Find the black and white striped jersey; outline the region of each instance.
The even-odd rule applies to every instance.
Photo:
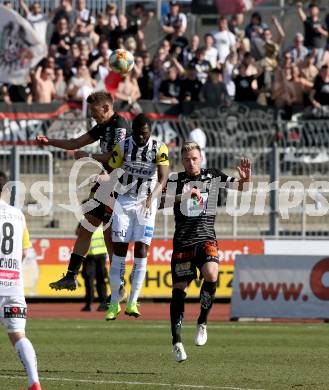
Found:
[[[119,178],[119,182],[124,186],[130,188],[126,193],[132,196],[144,196],[153,191],[157,183],[158,175],[157,166],[162,165],[169,166],[168,153],[168,149],[166,145],[153,137],[150,137],[146,145],[142,146],[138,146],[133,139],[133,137],[129,137],[116,145],[109,163],[110,168],[121,168],[124,170],[124,174]]]
[[[211,240],[215,240],[216,236],[214,226],[216,214],[218,194],[221,189],[228,188],[229,184],[235,181],[235,178],[228,176],[219,170],[211,168],[212,169],[202,169],[200,174],[192,177],[188,176],[186,172],[179,172],[176,180],[169,178],[168,185],[177,185],[176,191],[176,195],[180,195],[191,190],[194,187],[198,188],[202,196],[201,203],[190,197],[175,203],[174,207],[175,223],[175,230],[173,242],[174,248],[176,250],[201,242]]]

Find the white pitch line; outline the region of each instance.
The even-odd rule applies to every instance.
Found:
[[[208,389],[231,390],[266,390],[264,389],[255,389],[235,387],[225,386],[196,385],[184,384],[172,384],[164,383],[142,382],[120,381],[91,380],[63,378],[39,377],[41,381],[52,381],[80,383],[106,384],[122,384],[127,385],[150,386],[157,386],[168,387],[183,388],[204,389]],[[24,377],[19,376],[17,377],[5,375],[0,375],[0,378],[13,379],[27,379]]]

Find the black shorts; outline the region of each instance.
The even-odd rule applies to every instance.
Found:
[[[217,241],[212,240],[203,242],[190,246],[184,248],[184,250],[176,251],[175,248],[172,255],[171,264],[171,268],[172,278],[173,284],[178,282],[187,281],[189,284],[192,280],[197,278],[197,267],[200,271],[203,265],[209,262],[214,262],[219,263],[219,259]]]
[[[94,201],[98,203],[96,207],[89,211],[85,213],[85,215],[89,215],[94,217],[100,220],[105,224],[109,222],[111,218],[113,210],[111,207],[99,202],[96,200]],[[93,199],[94,195],[97,190],[100,184],[96,183],[92,188],[88,200]],[[111,198],[114,194],[110,194]]]

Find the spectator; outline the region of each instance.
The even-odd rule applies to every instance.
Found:
[[[314,84],[314,86],[310,93],[310,101],[313,107],[316,108],[320,108],[323,106],[329,106],[329,70],[328,65],[323,65],[320,70],[319,74],[316,78]]]
[[[116,91],[115,98],[122,101],[127,103],[130,105],[132,105],[137,102],[137,101],[141,96],[140,90],[138,84],[136,76],[136,73],[133,71],[123,76],[123,80],[120,82]]]
[[[179,58],[183,52],[184,50],[188,45],[188,39],[184,36],[183,36],[181,31],[179,28],[175,28],[171,38],[170,51],[175,57]]]
[[[251,19],[245,30],[245,36],[249,39],[250,43],[250,51],[253,57],[257,59],[257,60],[261,58],[261,51],[264,44],[263,39],[263,34],[265,29],[268,29],[268,25],[262,22],[262,17],[258,12],[254,12],[251,16]]]
[[[181,92],[180,99],[183,101],[199,101],[199,97],[202,86],[201,80],[200,82],[197,77],[197,73],[194,67],[188,67],[186,70],[186,78],[184,78],[181,82]]]
[[[308,50],[313,52],[316,56],[316,62],[318,63],[322,60],[323,52],[323,41],[321,32],[324,30],[321,24],[319,17],[319,7],[313,1],[309,6],[309,16],[306,15],[303,9],[303,5],[301,2],[297,2],[296,4],[299,17],[304,25],[304,35],[305,39],[304,43]]]
[[[206,82],[209,73],[212,68],[210,62],[205,59],[205,49],[202,49],[202,48],[197,50],[196,56],[189,64],[189,66],[194,68],[196,71],[197,77],[199,81],[203,84]]]
[[[169,55],[166,51],[161,45],[153,59],[154,81],[153,85],[154,89],[153,96],[157,101],[158,97],[158,94],[160,85],[162,81],[166,77],[167,73],[168,70],[171,65],[171,61]]]
[[[60,18],[59,18],[56,24],[55,30],[52,35],[50,42],[51,45],[55,45],[59,54],[63,56],[67,55],[70,49],[71,42],[71,38],[69,28],[68,21],[66,17],[62,17]]]
[[[309,53],[305,58],[305,59],[301,65],[300,63],[300,68],[301,74],[304,78],[313,83],[315,79],[319,72],[317,67],[315,65],[315,58],[313,54]]]
[[[299,33],[296,33],[294,40],[293,45],[290,50],[291,56],[292,54],[292,59],[294,64],[298,65],[303,62],[308,53],[308,49],[304,46],[304,38],[303,34]]]
[[[91,65],[90,70],[92,73],[97,83],[97,89],[105,89],[105,80],[111,71],[109,60],[110,59],[106,56],[102,56]],[[96,61],[97,62],[97,66],[95,70],[94,70],[93,66],[96,65]]]
[[[245,34],[244,30],[240,27],[243,26],[244,20],[244,15],[243,13],[239,13],[234,15],[233,15],[229,24],[229,29],[235,36],[237,41],[241,44],[244,38]]]
[[[115,50],[119,48],[118,41],[121,37],[122,38],[124,42],[129,36],[135,37],[136,33],[136,31],[135,27],[128,27],[128,21],[126,16],[124,15],[120,15],[118,19],[119,20],[119,24],[115,28],[110,34],[110,46],[111,50]]]
[[[67,97],[66,91],[67,89],[67,84],[65,80],[64,75],[63,69],[59,68],[61,67],[56,67],[55,70],[55,76],[54,83],[56,94],[56,98],[60,100],[65,100]]]
[[[40,3],[38,1],[34,1],[29,8],[26,4],[24,0],[19,0],[19,3],[20,7],[23,11],[23,13],[26,18],[31,24],[35,30],[39,38],[44,42],[46,41],[46,35],[48,19],[47,15],[43,14],[42,11]]]
[[[99,41],[103,41],[105,40],[109,41],[110,37],[111,28],[110,27],[109,21],[106,15],[102,14],[103,13],[98,13],[97,16],[97,22],[95,28],[95,32],[99,37]],[[114,27],[112,30],[116,27],[114,25]]]
[[[90,31],[85,23],[79,19],[77,19],[76,23],[72,31],[73,32],[73,36],[71,40],[71,43],[75,43],[79,44],[80,41],[83,40],[87,42],[89,46],[92,46],[92,38],[90,32]]]
[[[219,58],[219,53],[216,47],[214,47],[215,40],[212,34],[208,33],[209,34],[205,34],[204,38],[205,48],[205,59],[210,62],[212,68],[216,68],[218,64]]]
[[[83,105],[83,114],[85,117],[87,111],[86,100],[88,96],[92,93],[96,85],[96,81],[92,79],[88,68],[86,64],[81,63],[78,67],[76,76],[72,77],[68,87],[67,94],[68,92],[68,97],[72,100],[82,101]]]
[[[34,97],[34,101],[38,103],[51,103],[56,96],[56,92],[53,80],[54,76],[54,71],[50,68],[44,68],[38,67],[36,71],[31,73],[32,85],[33,93]]]
[[[163,18],[162,25],[162,29],[167,35],[167,39],[171,40],[171,37],[175,30],[175,29],[179,31],[182,35],[185,33],[187,26],[187,19],[185,14],[180,12],[180,8],[178,2],[176,1],[170,1],[170,10],[168,14]]]
[[[78,15],[78,12],[73,9],[71,0],[60,0],[60,6],[56,9],[55,9],[53,13],[54,15],[53,19],[53,23],[56,27],[60,19],[65,18],[67,21],[69,25],[70,29],[74,26],[76,19]]]
[[[159,90],[160,94],[160,102],[170,104],[178,104],[179,102],[179,98],[181,94],[181,82],[178,77],[178,71],[176,67],[175,66],[171,66],[168,71],[167,76],[167,78],[161,82]]]
[[[225,84],[223,83],[222,70],[220,69],[213,69],[210,73],[207,82],[203,86],[201,90],[201,101],[207,102],[207,105],[214,106],[222,105],[227,102],[227,98],[228,96]]]
[[[110,30],[114,30],[118,25],[119,27],[119,20],[117,14],[117,5],[114,3],[109,3],[106,7],[106,14]]]
[[[180,63],[182,63],[184,67],[187,67],[190,62],[196,57],[196,53],[199,48],[200,43],[200,39],[198,35],[193,35],[191,39],[191,41],[190,45],[184,48],[181,55],[179,55],[178,59]]]
[[[194,129],[190,132],[188,141],[193,142],[195,142],[200,148],[202,159],[202,161],[201,168],[206,168],[207,164],[206,153],[205,154],[207,140],[205,132],[200,128],[196,127],[196,129],[193,125]]]
[[[109,44],[108,41],[103,38],[103,39],[99,41],[98,46],[92,50],[89,56],[89,64],[93,64],[93,62],[97,60],[101,57],[105,57],[109,58],[112,52],[109,48]]]
[[[308,81],[308,80],[301,76],[299,68],[295,65],[293,65],[292,70],[292,81],[291,79],[294,98],[294,103],[293,101],[294,106],[298,106],[299,109],[303,109],[303,106],[308,104],[307,103],[306,98],[311,90],[312,86],[313,88],[313,83]]]
[[[141,94],[141,99],[152,100],[153,98],[154,71],[153,66],[151,62],[151,58],[149,53],[145,51],[142,55],[143,66],[142,68],[140,77],[138,78],[138,82]]]
[[[86,26],[88,31],[91,32],[91,25],[95,25],[95,19],[92,15],[90,10],[86,7],[86,0],[77,0],[76,3],[76,12],[77,16],[82,23]]]
[[[247,75],[247,67],[243,62],[238,68],[238,74],[233,73],[233,78],[235,85],[236,90],[235,95],[235,101],[240,102],[256,102],[258,95],[258,84],[253,82],[257,80],[257,75]]]
[[[237,64],[237,55],[235,52],[231,52],[227,58],[225,63],[223,67],[223,81],[226,87],[227,93],[231,100],[234,100],[235,92],[235,84],[233,80],[233,72],[239,72],[236,68]]]
[[[284,56],[284,62],[282,67],[278,67],[275,72],[274,83],[273,81],[272,97],[275,104],[278,108],[284,108],[286,111],[288,119],[291,115],[292,111],[292,105],[296,102],[296,98],[295,91],[293,87],[293,68],[292,59],[290,53],[286,52]]]
[[[214,38],[215,42],[215,46],[219,53],[219,60],[220,64],[224,64],[226,59],[230,52],[236,50],[236,39],[234,35],[228,30],[228,23],[226,17],[222,16],[218,19],[218,31],[213,33]]]
[[[140,3],[136,3],[133,7],[131,13],[128,18],[128,28],[134,29],[136,30],[135,35],[138,46],[138,50],[146,50],[144,32],[145,27],[153,16],[153,12],[146,12],[144,6]]]

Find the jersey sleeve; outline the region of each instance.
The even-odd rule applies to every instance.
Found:
[[[116,144],[113,150],[112,155],[108,163],[109,166],[114,169],[117,168],[121,167],[123,163],[122,144],[121,142]]]
[[[164,144],[162,144],[159,149],[156,158],[156,165],[158,165],[169,166],[168,147]]]
[[[96,141],[100,139],[99,132],[99,126],[97,125],[95,125],[92,129],[88,131],[88,134]]]
[[[127,138],[129,130],[127,121],[123,118],[122,117],[118,117],[115,124],[115,128],[114,130],[115,134],[114,139],[114,144],[116,144],[122,141],[126,138]]]
[[[31,247],[32,245],[30,239],[29,232],[25,223],[23,234],[23,249],[27,249]]]

